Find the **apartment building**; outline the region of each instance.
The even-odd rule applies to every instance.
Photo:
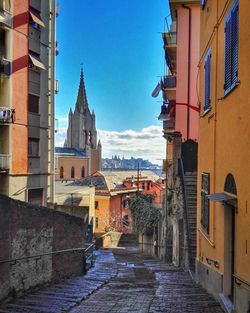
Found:
[[[165,56],[166,66],[167,70],[164,77],[161,78],[159,85],[162,92],[163,103],[161,108],[161,112],[158,119],[163,121],[163,135],[166,140],[166,170],[167,182],[165,206],[165,211],[163,215],[161,241],[160,245],[165,248],[160,253],[161,257],[165,257],[167,261],[172,262],[177,266],[188,268],[194,271],[195,267],[196,243],[196,196],[198,132],[199,110],[199,99],[197,93],[197,81],[199,54],[200,1],[188,0],[169,0],[170,16],[165,19],[166,23],[165,30],[162,34]],[[157,96],[158,88],[153,91],[152,96]]]
[[[55,58],[55,25],[56,9],[54,0],[0,0],[0,36],[1,44],[0,55],[1,59],[0,74],[0,193],[5,194],[13,198],[43,205],[53,202],[54,142],[54,80]]]
[[[250,65],[249,61],[250,35],[249,25],[250,7],[248,1],[234,0],[209,0],[202,1],[201,20],[201,58],[199,63],[200,73],[200,86],[201,116],[199,126],[198,199],[197,226],[198,224],[197,280],[209,291],[219,298],[224,307],[226,312],[250,313],[250,245],[250,212],[249,208],[250,198],[249,186],[250,168],[250,129],[249,125],[250,109],[249,103]]]

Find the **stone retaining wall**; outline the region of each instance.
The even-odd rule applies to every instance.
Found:
[[[33,205],[23,202],[14,200],[0,194],[0,261],[37,255],[49,252],[74,248],[80,248],[84,247],[84,235],[87,225],[84,224],[82,219],[50,209]],[[81,274],[83,271],[82,252],[63,252],[63,253],[44,256],[8,263],[0,263],[0,302],[10,296],[18,295],[32,288],[52,282],[74,274]]]

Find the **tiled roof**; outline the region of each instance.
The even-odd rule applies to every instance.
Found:
[[[101,190],[99,189],[106,190],[107,190],[107,186],[105,182],[105,179],[101,176],[91,176],[81,179],[76,180],[70,185],[81,186],[95,186],[96,189]]]
[[[61,155],[70,156],[87,157],[87,156],[86,152],[80,150],[75,148],[61,147],[55,147],[55,153]]]

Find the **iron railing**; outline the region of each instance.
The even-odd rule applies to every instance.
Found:
[[[43,257],[51,255],[62,254],[60,253],[79,252],[83,252],[83,272],[86,273],[89,268],[93,266],[94,260],[93,256],[93,252],[95,244],[93,243],[86,248],[75,248],[59,250],[54,251],[50,251],[33,255],[29,256],[26,256],[17,258],[0,260],[0,265],[9,263],[13,265],[17,264],[17,262],[24,261],[32,259],[39,260]]]
[[[176,88],[176,76],[174,75],[167,75],[169,76],[164,76],[162,80],[163,86],[163,88]]]
[[[183,195],[184,211],[185,216],[184,221],[187,231],[187,236],[188,240],[187,241],[188,253],[188,257],[189,267],[190,265],[190,260],[191,244],[189,239],[190,237],[189,225],[188,224],[187,200],[185,187],[184,176],[184,169],[183,162],[181,158],[179,158],[178,161],[178,176],[180,177],[182,190]]]

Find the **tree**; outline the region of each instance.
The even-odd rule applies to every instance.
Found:
[[[152,203],[152,199],[153,199],[152,195],[144,194],[138,192],[130,201],[129,205],[132,217],[133,223],[133,227],[134,231],[139,232],[143,234],[152,234],[160,219],[161,213],[159,208],[155,207]]]

